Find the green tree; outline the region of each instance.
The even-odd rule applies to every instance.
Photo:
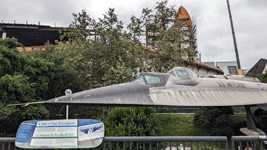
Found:
[[[131,73],[131,69],[130,69],[125,66],[125,61],[124,63],[120,57],[118,62],[116,66],[111,66],[111,67],[104,75],[102,79],[103,80],[103,84],[104,86],[107,85],[118,84],[122,82],[130,82],[132,78],[132,74],[129,74],[130,71]]]
[[[153,37],[149,39],[150,44],[155,47],[154,52],[148,54],[149,61],[147,62],[149,67],[148,70],[152,70],[158,72],[166,72],[172,68],[178,66],[184,66],[183,61],[184,62],[182,57],[189,53],[192,58],[198,53],[190,49],[190,47],[186,48],[181,47],[182,42],[187,35],[187,33],[181,29],[184,23],[178,19],[178,14],[174,7],[175,6],[167,7],[167,1],[162,2],[158,2],[154,10],[146,8],[147,9],[143,9],[143,14],[141,18],[143,26],[149,31],[149,35]]]
[[[60,41],[58,46],[56,49],[64,59],[63,68],[67,68],[76,75],[77,80],[80,81],[82,90],[90,89],[108,85],[120,83],[129,81],[133,79],[136,73],[137,63],[141,64],[136,59],[135,49],[130,36],[123,31],[122,21],[119,21],[114,9],[110,9],[98,22],[88,16],[84,10],[81,13],[73,14],[74,20],[70,25],[68,31],[63,35],[68,37],[69,41]],[[79,107],[80,117],[90,117],[87,115],[98,116],[97,114],[85,113],[89,111],[94,112],[98,109],[99,114],[105,114],[106,110],[104,107],[93,108]],[[91,36],[92,31],[98,34],[96,36]]]
[[[207,130],[211,135],[218,136],[227,136],[229,137],[233,135],[234,133],[232,126],[231,128],[230,119],[230,115],[234,114],[233,113],[233,111],[231,107],[201,107],[195,112],[194,119],[194,125],[198,127],[201,127]]]
[[[46,92],[48,89],[48,82],[50,77],[49,73],[53,67],[53,64],[41,59],[35,58],[30,58],[26,57],[16,49],[16,46],[21,46],[15,38],[7,38],[5,39],[0,39],[0,97],[0,106],[1,111],[0,116],[1,121],[0,128],[0,133],[11,133],[15,132],[19,124],[25,119],[36,119],[36,117],[30,117],[24,118],[22,112],[29,112],[35,109],[36,116],[41,117],[38,119],[43,119],[47,118],[48,111],[38,106],[27,107],[23,108],[15,108],[3,106],[9,104],[32,102],[42,100],[46,95],[42,92]]]
[[[4,105],[12,103],[24,103],[29,102],[36,101],[35,96],[35,90],[34,88],[35,84],[29,82],[29,77],[26,76],[21,74],[10,75],[6,74],[7,75],[2,76],[0,82],[0,87],[2,104]]]
[[[45,50],[43,51],[35,51],[24,53],[22,54],[24,55],[30,59],[33,58],[37,58],[43,60],[49,61],[49,62],[54,64],[53,69],[52,67],[49,73],[49,78],[48,83],[47,85],[49,90],[43,91],[44,92],[46,96],[41,98],[45,100],[60,96],[65,95],[65,90],[70,88],[73,92],[77,92],[83,90],[82,85],[82,84],[77,78],[77,72],[74,72],[66,66],[64,66],[64,59],[65,61],[64,55],[63,55],[57,51],[56,47],[48,42],[45,45]],[[50,114],[49,118],[52,119],[59,119],[64,117],[65,119],[65,106],[58,105],[52,104],[48,104],[50,105],[45,105],[48,110],[49,110]],[[73,108],[71,108],[69,112],[73,111]],[[60,114],[62,115],[57,115]]]
[[[48,99],[64,95],[66,93],[64,93],[66,89],[72,89],[73,92],[77,92],[81,90],[80,84],[78,80],[76,78],[77,74],[74,74],[76,73],[70,71],[68,67],[63,66],[64,62],[64,56],[57,52],[55,46],[50,44],[49,42],[45,44],[45,50],[43,51],[35,51],[24,53],[25,56],[29,58],[41,59],[53,64],[52,68],[50,70],[49,75],[48,86],[49,90],[47,90],[46,94],[47,96],[42,98],[47,99]]]
[[[114,9],[109,9],[103,16],[103,18],[99,18],[98,23],[83,11],[77,14],[73,14],[75,20],[71,23],[69,32],[64,36],[69,36],[70,41],[64,42],[60,42],[57,48],[64,57],[64,65],[74,72],[78,74],[77,78],[82,81],[84,89],[89,89],[111,84],[124,82],[132,80],[137,75],[137,68],[142,68],[143,63],[140,63],[139,59],[140,51],[140,42],[137,46],[137,42],[133,42],[130,35],[123,30],[123,25],[122,21],[119,21]],[[92,37],[90,31],[94,31],[97,35]]]
[[[25,47],[20,43],[19,43],[17,39],[13,37],[14,38],[5,38],[5,40],[0,40],[0,45],[6,47],[10,49],[15,49],[17,47]]]
[[[261,82],[266,83],[267,83],[267,71],[265,71],[259,78]]]
[[[254,113],[256,124],[257,128],[258,127],[266,133],[267,131],[267,110],[260,108],[259,108],[255,110]]]
[[[263,108],[257,108],[259,109],[255,110],[254,114],[256,118],[256,122],[258,127],[264,131],[266,134],[267,132],[267,110],[261,109]],[[265,71],[259,78],[261,82],[266,83],[267,83],[267,71]]]

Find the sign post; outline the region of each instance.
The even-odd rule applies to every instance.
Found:
[[[66,119],[68,119],[69,109],[69,105],[66,105]],[[66,89],[65,91],[65,95],[69,95],[73,93],[72,92],[70,89]]]
[[[69,109],[69,105],[66,105],[66,118],[68,121],[68,115]]]

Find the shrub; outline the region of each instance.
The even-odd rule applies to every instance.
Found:
[[[256,117],[261,116],[264,111],[262,108],[259,108],[254,111],[254,116]]]
[[[155,113],[155,109],[151,107],[116,107],[109,112],[107,117],[104,122],[106,131],[106,136],[157,136],[161,135],[161,128],[153,113]]]
[[[231,107],[201,107],[195,112],[194,121],[194,125],[198,127],[201,127],[207,129],[210,133],[211,135],[216,136],[231,136],[235,133],[230,125],[230,115],[234,114],[233,113],[233,111]]]
[[[154,108],[150,107],[117,107],[109,111],[109,112],[107,117],[104,122],[105,126],[105,136],[160,136],[161,134],[161,128],[154,114],[156,111]],[[126,149],[130,148],[129,147],[129,144],[125,145]],[[134,149],[136,145],[134,143],[132,146],[133,150]],[[155,147],[155,144],[152,144],[152,147]],[[143,147],[142,146],[141,144],[139,148]],[[148,145],[145,146],[148,147]]]
[[[266,134],[267,130],[267,110],[261,109],[263,108],[257,108],[259,109],[255,110],[254,114],[256,118],[256,123],[257,127],[264,131]]]

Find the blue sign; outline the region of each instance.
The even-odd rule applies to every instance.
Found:
[[[92,119],[70,119],[66,120],[35,120],[25,121],[21,123],[17,132],[15,142],[16,146],[20,148],[35,148],[33,149],[42,148],[40,149],[47,148],[93,148],[98,146],[102,143],[104,135],[104,125],[101,121]]]

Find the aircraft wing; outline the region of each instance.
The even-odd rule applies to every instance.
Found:
[[[45,101],[41,101],[37,102],[32,102],[26,103],[14,104],[10,104],[6,106],[19,106],[23,107],[27,106],[31,104],[42,104],[47,102]]]

